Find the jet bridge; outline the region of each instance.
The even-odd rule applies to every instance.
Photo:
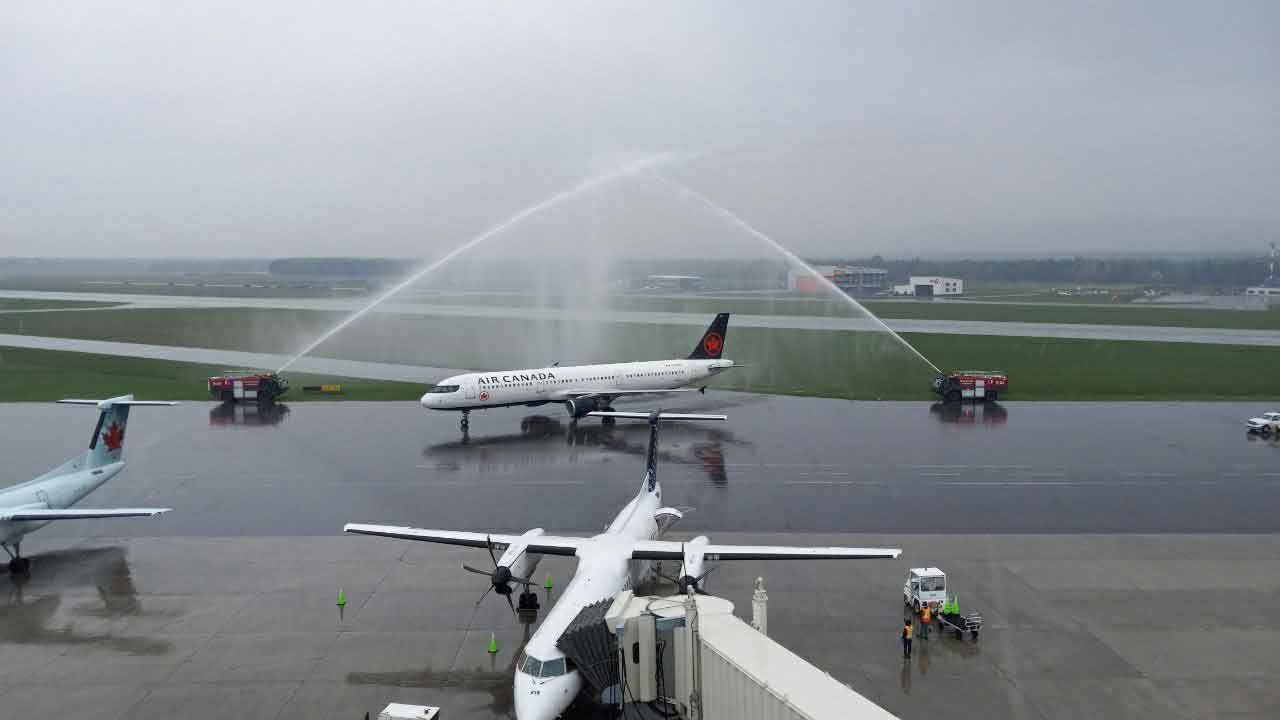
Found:
[[[765,627],[762,602],[754,607],[752,625],[734,616],[731,602],[709,595],[638,597],[625,590],[613,599],[585,608],[561,639],[560,647],[583,673],[585,680],[605,703],[627,706],[628,717],[678,717],[690,720],[738,720],[746,716],[761,719],[846,720],[850,718],[893,719],[893,715],[765,635],[758,627]]]

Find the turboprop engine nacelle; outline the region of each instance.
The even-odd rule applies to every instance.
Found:
[[[568,399],[565,403],[566,407],[571,417],[577,419],[585,416],[589,413],[599,410],[599,404],[596,398],[589,397]]]
[[[541,555],[531,554],[526,552],[528,545],[526,541],[510,544],[500,557],[493,573],[494,590],[501,594],[510,594],[513,590],[511,583],[514,579],[529,579],[540,561]],[[533,538],[544,534],[544,528],[534,528],[522,534],[521,538]]]
[[[683,546],[683,557],[681,571],[678,581],[679,590],[681,594],[687,594],[691,588],[698,593],[703,593],[700,583],[705,578],[709,571],[705,569],[704,557],[705,547],[709,542],[709,538],[705,536],[697,536]]]

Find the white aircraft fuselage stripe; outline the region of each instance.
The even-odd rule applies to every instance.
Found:
[[[605,397],[612,391],[642,392],[680,389],[708,379],[718,373],[733,367],[733,361],[725,359],[673,359],[658,361],[556,367],[463,374],[444,379],[436,387],[458,387],[451,392],[428,392],[421,397],[421,404],[429,409],[458,411],[548,402],[561,402],[575,397],[597,393]]]

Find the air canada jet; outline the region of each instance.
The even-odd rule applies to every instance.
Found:
[[[22,557],[20,548],[23,537],[54,520],[150,516],[166,512],[169,508],[71,508],[77,503],[124,469],[123,448],[130,408],[136,406],[173,406],[175,402],[134,400],[132,394],[105,400],[66,399],[59,403],[96,406],[100,413],[87,450],[48,472],[30,481],[0,490],[0,547],[10,556],[9,571],[18,576],[30,570],[30,559]]]
[[[688,392],[692,391],[691,387],[735,366],[732,360],[722,359],[730,313],[722,313],[717,315],[689,356],[683,359],[575,366],[555,366],[536,369],[471,373],[446,378],[421,397],[421,404],[428,409],[462,411],[461,428],[465,431],[469,428],[469,411],[497,407],[542,405],[551,402],[562,402],[571,418],[576,420],[597,410],[612,411],[611,403],[620,396]],[[605,415],[603,422],[613,423],[612,417]]]
[[[724,420],[724,415],[617,412],[592,412],[593,416],[647,420],[649,425],[646,472],[637,494],[623,507],[602,533],[591,537],[552,536],[537,527],[520,535],[496,534],[348,523],[343,530],[350,533],[488,549],[495,568],[491,573],[463,565],[464,570],[490,576],[491,588],[509,597],[514,584],[529,585],[531,573],[543,555],[577,556],[577,569],[568,586],[526,645],[516,667],[514,678],[514,703],[518,720],[551,720],[561,715],[575,699],[584,684],[580,674],[557,645],[560,636],[584,608],[655,577],[654,560],[679,563],[678,585],[685,591],[701,592],[699,585],[708,572],[705,563],[734,560],[896,559],[902,550],[881,548],[714,545],[703,535],[684,543],[657,539],[684,515],[678,509],[664,506],[657,476],[659,422],[690,420]]]

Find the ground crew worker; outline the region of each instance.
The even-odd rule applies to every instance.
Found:
[[[902,632],[903,654],[904,659],[910,659],[912,652],[913,626],[911,617],[904,618],[904,627]]]
[[[922,638],[928,639],[929,635],[930,626],[932,622],[932,612],[929,604],[926,603],[922,606],[920,619],[921,625],[920,629]]]

